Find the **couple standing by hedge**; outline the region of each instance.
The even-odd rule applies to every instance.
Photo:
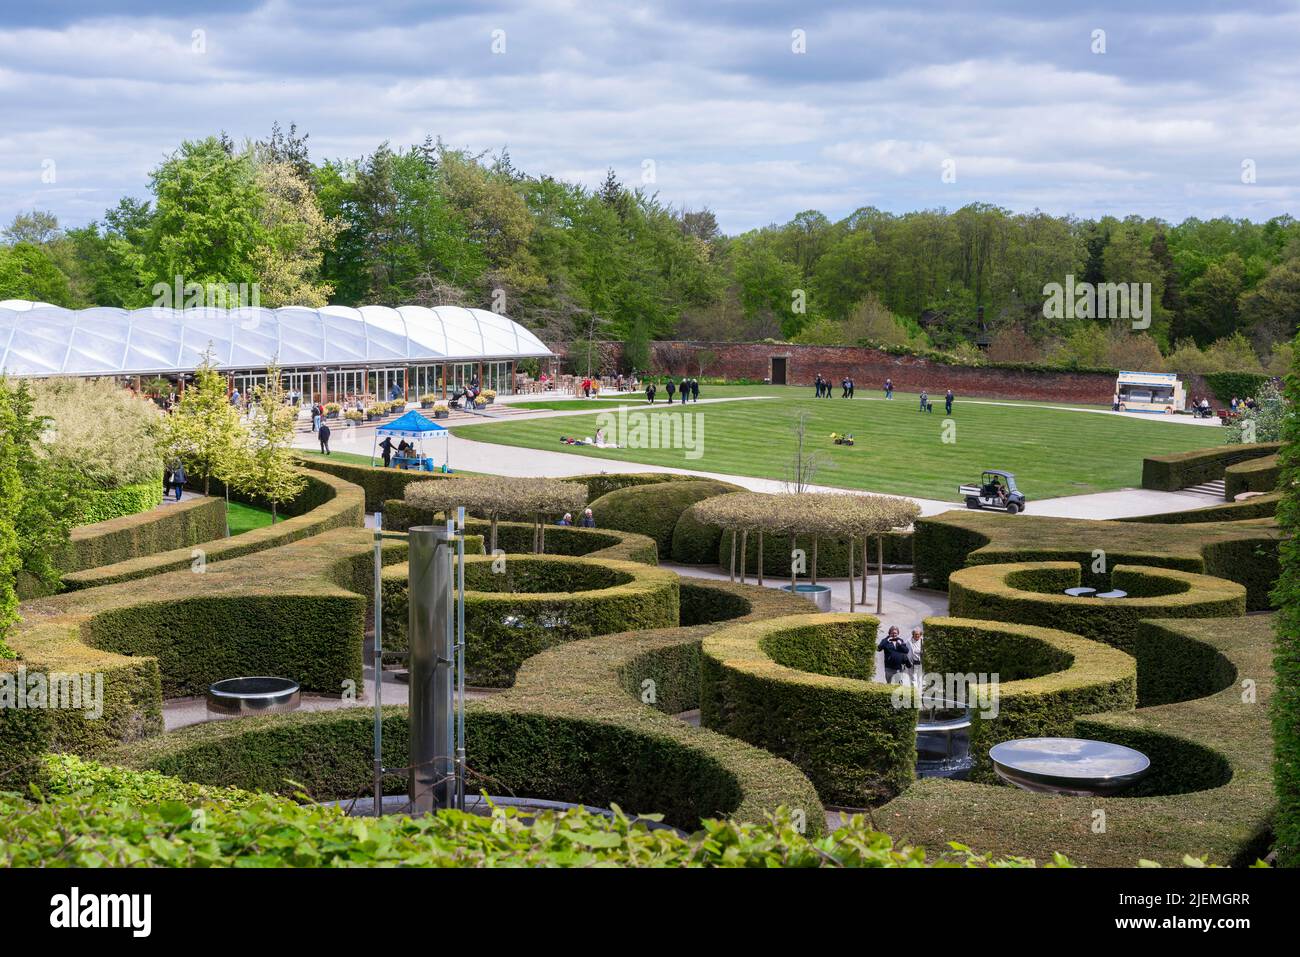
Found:
[[[879,641],[877,649],[884,653],[885,683],[894,683],[895,676],[901,673],[906,673],[921,665],[923,636],[920,628],[913,628],[910,640],[902,639],[897,626],[891,626],[888,630],[887,635]]]

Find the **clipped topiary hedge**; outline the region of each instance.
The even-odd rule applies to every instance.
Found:
[[[1220,446],[1145,458],[1143,464],[1142,487],[1155,490],[1174,491],[1225,477],[1225,468],[1252,459],[1275,454],[1282,447],[1279,442]]]
[[[226,530],[226,506],[222,498],[198,498],[179,502],[145,512],[125,516],[72,529],[66,553],[60,557],[59,566],[67,572],[75,572],[182,548],[224,537]]]
[[[704,479],[696,481],[661,482],[631,486],[612,491],[592,501],[590,507],[598,527],[616,529],[645,535],[655,541],[659,559],[669,559],[673,553],[674,530],[682,514],[699,501],[741,489],[730,483]]]
[[[298,462],[302,467],[335,476],[364,490],[366,513],[372,513],[381,510],[389,499],[402,500],[406,487],[411,484],[451,477],[455,474],[434,473],[378,467],[344,462],[326,458],[298,456]]]
[[[74,526],[100,523],[120,517],[146,511],[155,507],[161,502],[163,493],[161,470],[153,481],[125,485],[111,489],[93,489],[80,491],[73,505],[72,522]]]
[[[1125,712],[1111,711],[1077,718],[1075,735],[1129,745],[1152,758],[1152,771],[1137,787],[1115,798],[1071,797],[1029,793],[1012,787],[934,779],[921,780],[872,816],[877,826],[899,839],[934,845],[945,841],[976,842],[995,853],[1062,853],[1077,863],[1094,867],[1130,867],[1135,860],[1150,860],[1166,866],[1180,866],[1188,854],[1222,865],[1249,865],[1267,853],[1276,801],[1272,792],[1269,711],[1275,683],[1270,665],[1271,617],[1146,621],[1137,625],[1141,645],[1167,648],[1166,664],[1172,664],[1192,646],[1200,646],[1195,662],[1219,662],[1208,675],[1181,668],[1189,683],[1171,691],[1177,702]]]
[[[1231,503],[1242,492],[1270,493],[1277,489],[1280,473],[1279,457],[1275,454],[1251,459],[1230,465],[1224,471],[1225,491],[1225,499]]]
[[[564,557],[511,554],[498,560],[491,556],[467,556],[465,571],[466,590],[467,680],[475,686],[509,687],[522,661],[553,645],[615,632],[677,626],[679,611],[678,577],[674,573],[637,563]],[[407,649],[408,567],[402,563],[384,569],[385,648],[391,652]]]
[[[1023,737],[1070,735],[1077,715],[1135,708],[1138,670],[1134,658],[1109,646],[1055,629],[961,618],[939,617],[925,620],[924,671],[976,680],[975,686],[965,690],[971,709],[970,752],[975,761],[971,779],[994,781],[987,750],[997,743]],[[990,702],[987,711],[978,702]]]
[[[1082,565],[1084,584],[1095,586],[1109,585],[1106,572],[1092,573],[1093,564],[1103,557],[1107,570],[1119,564],[1165,567],[1219,576],[1246,586],[1249,611],[1268,609],[1271,584],[1277,574],[1277,550],[1281,535],[1273,521],[1210,522],[1176,525],[1162,525],[1133,521],[1096,521],[1024,515],[1012,517],[996,513],[962,509],[918,519],[915,523],[913,585],[946,590],[950,575],[967,565],[1031,561],[1072,561]]]
[[[824,801],[858,807],[893,797],[912,781],[916,758],[915,735],[917,711],[895,706],[892,686],[873,682],[878,620],[868,615],[796,615],[723,628],[702,640],[701,715],[703,725],[748,742],[790,760],[810,777]]]
[[[789,763],[743,743],[681,722],[642,702],[641,678],[625,676],[628,668],[650,668],[645,658],[677,648],[698,648],[700,636],[716,625],[610,635],[554,647],[525,662],[514,688],[469,706],[466,722],[473,788],[595,805],[619,804],[626,812],[663,813],[669,823],[693,830],[704,817],[723,816],[758,822],[781,806],[797,811],[810,837],[824,833],[824,811],[808,779]],[[291,794],[303,789],[317,799],[344,799],[372,792],[372,712],[364,707],[338,711],[290,714],[199,725],[111,752],[104,759],[132,767],[158,770],[189,781]],[[760,589],[712,583],[705,586],[742,604],[749,616],[780,614],[799,600]],[[408,747],[405,709],[389,708],[384,718],[385,752],[397,763]],[[388,793],[403,793],[407,784],[400,774],[385,779]],[[634,680],[635,693],[624,690]]]
[[[261,672],[297,678],[306,690],[339,695],[359,683],[365,614],[372,578],[373,535],[359,529],[340,529],[230,562],[220,562],[97,588],[74,591],[23,604],[23,619],[7,636],[20,658],[0,662],[0,669],[15,675],[41,673],[102,676],[103,715],[93,715],[84,708],[0,709],[0,774],[19,784],[32,770],[32,760],[42,751],[59,750],[88,755],[120,742],[158,734],[162,729],[161,706],[164,695],[200,693],[214,680]],[[386,543],[385,561],[404,559],[405,542]]]
[[[1243,401],[1247,398],[1255,395],[1268,379],[1266,375],[1258,373],[1228,371],[1222,372],[1202,373],[1203,378],[1223,407],[1227,408],[1234,397]]]
[[[82,589],[138,579],[200,564],[207,566],[289,543],[335,528],[363,527],[365,515],[363,491],[356,486],[327,474],[309,469],[300,469],[308,485],[300,496],[282,511],[291,518],[235,536],[204,543],[201,549],[184,547],[65,575],[63,584],[70,589]]]
[[[658,563],[656,543],[651,539],[641,534],[609,529],[590,529],[578,527],[547,525],[545,529],[545,554],[633,561],[653,565]],[[445,519],[413,508],[403,501],[391,500],[386,502],[383,514],[384,529],[396,532],[405,532],[415,525],[432,524]],[[504,552],[518,554],[531,551],[533,547],[533,524],[526,522],[502,522],[498,522],[498,548]],[[487,536],[491,525],[486,520],[466,518],[467,533]]]
[[[1253,496],[1243,501],[1184,511],[1123,518],[1118,521],[1148,524],[1195,524],[1211,522],[1235,522],[1265,518],[1273,518],[1276,514],[1278,502],[1282,496],[1278,491]]]
[[[642,473],[613,473],[572,476],[565,480],[584,484],[587,489],[587,498],[590,503],[611,492],[626,488],[673,482],[691,482],[700,480],[698,475],[661,472],[644,472]]]
[[[1138,661],[1138,699],[1144,704],[1158,696],[1148,687],[1154,673],[1164,667],[1167,649],[1147,642],[1137,624],[1146,619],[1235,617],[1246,614],[1245,587],[1220,578],[1155,567],[1115,566],[1109,584],[1128,593],[1130,597],[1117,599],[1066,596],[1060,591],[1080,584],[1081,566],[1068,561],[973,566],[953,574],[949,583],[949,608],[952,616],[1053,627],[1105,643],[1132,655]]]

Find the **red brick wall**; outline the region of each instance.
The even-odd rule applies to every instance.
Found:
[[[837,386],[843,377],[852,377],[859,392],[879,392],[886,377],[892,378],[895,389],[908,393],[926,389],[933,396],[941,396],[949,387],[959,396],[1109,404],[1114,393],[1115,377],[1107,373],[1039,372],[948,365],[912,356],[896,356],[871,348],[752,343],[704,342],[652,342],[652,371],[658,373],[758,380],[770,378],[772,357],[786,357],[787,384],[810,386],[819,373]],[[617,363],[619,346],[612,344],[610,360]],[[563,348],[552,346],[559,353]]]

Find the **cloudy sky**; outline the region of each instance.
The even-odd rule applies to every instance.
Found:
[[[867,204],[894,211],[982,202],[1055,213],[1264,218],[1295,210],[1300,196],[1300,1],[1117,0],[1090,4],[937,0],[814,2],[488,0],[470,3],[358,0],[47,0],[0,9],[0,223],[31,207],[53,210],[67,226],[85,224],[125,194],[146,195],[148,172],[182,140],[225,130],[236,140],[265,135],[274,120],[308,131],[314,159],[362,155],[384,140],[404,146],[431,134],[475,151],[508,149],[517,167],[597,185],[610,165],[630,185],[648,178],[666,203],[714,209],[729,233],[786,219],[813,207],[837,218]],[[1248,160],[1256,181],[1242,181]]]

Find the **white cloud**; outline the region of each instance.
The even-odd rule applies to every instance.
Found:
[[[433,135],[476,151],[509,148],[517,167],[598,183],[610,165],[629,183],[638,183],[642,159],[656,160],[660,199],[678,205],[711,206],[729,231],[786,219],[810,205],[838,218],[865,204],[901,210],[978,201],[1054,212],[1266,217],[1293,210],[1300,187],[1300,105],[1293,96],[1300,68],[1290,48],[1300,22],[1296,9],[1262,0],[1228,13],[1195,0],[1174,11],[1156,2],[1101,3],[1086,15],[1003,1],[986,14],[958,2],[805,3],[793,12],[773,5],[716,6],[673,0],[601,7],[558,0],[429,6],[398,0],[359,7],[347,2],[270,0],[143,17],[111,13],[122,4],[88,3],[84,17],[24,9],[25,21],[0,26],[0,96],[6,105],[0,136],[0,222],[33,205],[54,210],[71,226],[97,217],[122,194],[144,195],[148,171],[183,140],[224,130],[237,140],[265,134],[275,119],[307,131],[315,158],[360,155],[386,139],[400,146]],[[1244,156],[1258,163],[1259,184],[1243,187],[1238,172]],[[795,25],[808,31],[808,54],[792,54],[788,36]],[[1107,29],[1107,54],[1088,51],[1092,28]],[[41,161],[58,160],[58,183],[40,183]],[[506,29],[507,54],[490,53],[491,30]],[[956,160],[957,183],[941,183],[940,163]],[[206,53],[192,50],[194,29],[205,29]]]

